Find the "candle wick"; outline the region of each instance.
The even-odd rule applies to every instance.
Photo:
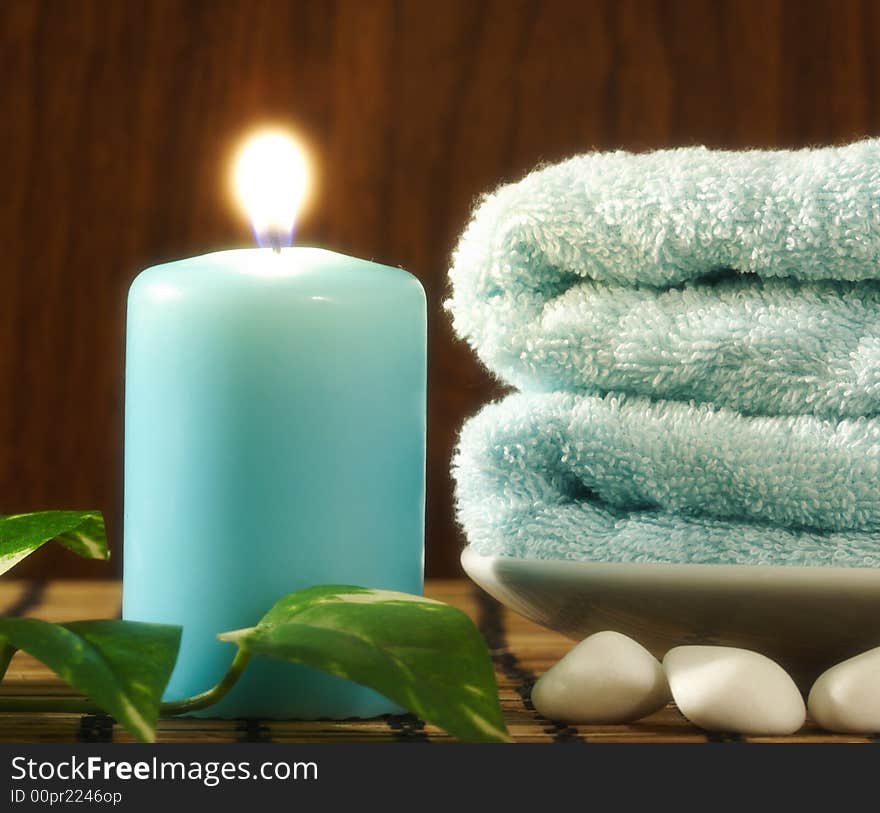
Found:
[[[276,229],[272,229],[264,235],[264,239],[260,239],[258,235],[258,243],[261,245],[270,247],[273,253],[280,254],[282,249],[286,242],[285,237],[282,231]]]

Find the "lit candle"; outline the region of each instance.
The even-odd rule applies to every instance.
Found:
[[[426,304],[422,285],[406,271],[313,248],[287,248],[298,208],[306,192],[307,164],[294,143],[272,133],[246,146],[237,164],[236,180],[263,248],[219,252],[148,268],[133,281],[128,303],[126,391],[124,618],[184,625],[182,649],[166,698],[190,696],[214,685],[230,664],[235,648],[215,640],[216,633],[253,625],[282,595],[309,585],[324,583],[354,584],[418,593],[422,590],[426,371]],[[366,717],[394,710],[393,705],[372,691],[305,668],[257,658],[227,698],[205,714],[227,717]]]

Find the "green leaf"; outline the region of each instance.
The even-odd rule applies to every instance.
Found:
[[[30,618],[0,618],[0,661],[11,650],[23,650],[42,662],[73,687],[89,697],[141,741],[152,743],[161,699],[175,663],[180,643],[181,627],[116,620],[86,621],[57,624]]]
[[[49,511],[35,513],[0,516],[0,574],[4,573],[45,543],[53,539],[82,557],[105,560],[109,558],[103,515],[96,511]]]
[[[12,658],[15,653],[15,648],[11,646],[4,640],[0,639],[0,680],[2,680],[5,675]]]
[[[377,690],[395,702],[463,740],[492,742],[509,741],[499,704],[492,662],[482,637],[470,619],[458,609],[433,600],[407,594],[349,586],[318,586],[292,593],[277,602],[255,627],[221,634],[220,639],[230,641],[250,653],[298,663],[323,670]]]

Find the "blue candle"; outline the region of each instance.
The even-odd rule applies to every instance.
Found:
[[[126,390],[124,613],[126,619],[184,625],[182,650],[165,697],[180,698],[208,689],[224,674],[236,650],[215,639],[216,633],[253,625],[278,598],[294,590],[318,583],[354,584],[418,593],[422,591],[426,369],[426,304],[420,282],[402,270],[312,248],[223,251],[147,269],[132,284],[128,306]],[[394,710],[391,703],[372,691],[303,667],[256,659],[227,698],[204,715],[229,717],[366,717]]]

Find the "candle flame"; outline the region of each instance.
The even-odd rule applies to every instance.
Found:
[[[308,157],[302,145],[289,134],[280,130],[263,130],[249,137],[239,149],[234,164],[234,187],[241,204],[251,221],[258,245],[278,249],[292,243],[295,221],[309,190],[310,174]]]

